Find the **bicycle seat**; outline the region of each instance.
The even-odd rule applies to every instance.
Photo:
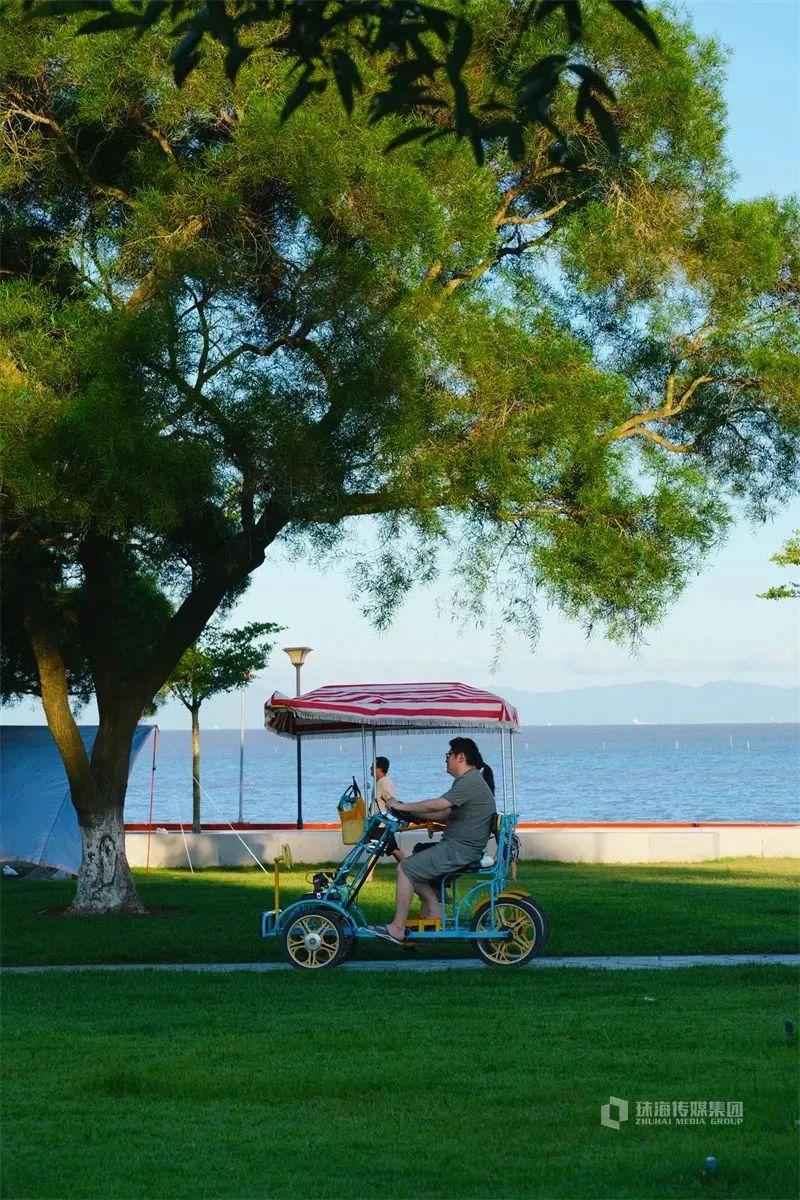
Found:
[[[477,872],[480,868],[480,860],[478,860],[448,873],[440,877],[439,883],[446,886],[456,878],[464,874]]]

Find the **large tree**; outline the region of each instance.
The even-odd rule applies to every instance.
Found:
[[[595,126],[580,123],[567,94],[553,106],[569,160],[553,154],[548,130],[530,133],[523,161],[510,159],[506,137],[486,138],[484,168],[464,139],[413,140],[390,153],[361,106],[349,117],[330,91],[312,97],[282,123],[287,62],[254,27],[255,49],[231,86],[217,46],[176,90],[163,40],[153,30],[134,43],[123,32],[75,38],[75,23],[6,21],[0,36],[4,131],[3,351],[6,656],[10,692],[37,689],[66,767],[85,845],[74,907],[82,911],[137,906],[121,833],[129,746],[135,722],[222,603],[239,593],[278,539],[325,550],[361,516],[376,517],[384,550],[361,575],[367,610],[381,622],[416,579],[431,575],[439,547],[452,544],[456,566],[453,597],[477,612],[494,593],[499,616],[535,631],[536,603],[549,602],[616,637],[635,636],[658,619],[724,532],[732,495],[761,515],[794,487],[798,428],[797,208],[771,199],[733,203],[722,148],[721,55],[685,24],[656,15],[661,53],[601,5],[583,5],[588,40],[575,51],[614,79],[622,152],[613,156]],[[553,49],[547,22],[519,34],[508,0],[474,7],[474,46],[464,78],[474,106],[514,98],[525,69]],[[88,681],[97,696],[100,732],[87,759],[70,708],[70,686]],[[385,88],[386,63],[372,56],[359,63],[367,99]],[[415,115],[387,117],[397,135],[414,125]],[[442,132],[453,125],[442,88]]]

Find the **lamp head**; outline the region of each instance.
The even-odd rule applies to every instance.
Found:
[[[312,647],[287,647],[283,650],[288,656],[293,666],[302,666],[308,655],[312,652]]]

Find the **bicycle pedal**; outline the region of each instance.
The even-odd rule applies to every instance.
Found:
[[[430,918],[412,918],[407,919],[405,928],[407,933],[416,933],[439,932],[441,929],[441,920]]]

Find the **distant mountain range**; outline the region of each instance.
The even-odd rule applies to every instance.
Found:
[[[595,725],[741,723],[800,722],[800,689],[725,681],[689,686],[660,681],[588,687],[563,691],[535,692],[509,688],[487,678],[484,686],[490,691],[499,693],[517,707],[523,725]],[[233,705],[230,696],[219,696],[207,702],[200,715],[206,729],[237,728],[238,698]],[[2,711],[2,724],[45,724],[40,703],[30,703]],[[168,705],[156,718],[162,729],[184,728],[188,719],[184,709],[176,703],[173,712]],[[92,704],[79,718],[83,724],[97,723],[96,711]],[[249,715],[247,728],[260,728]]]
[[[727,681],[713,682],[698,686],[671,684],[664,680],[642,683],[620,684],[551,692],[536,693],[505,688],[499,689],[504,697],[516,706],[523,724],[535,725],[552,724],[557,725],[657,723],[664,724],[799,722],[800,718],[800,689]],[[489,682],[488,690],[496,690]]]

